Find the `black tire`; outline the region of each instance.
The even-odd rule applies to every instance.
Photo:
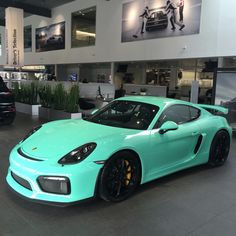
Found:
[[[123,151],[118,153],[113,156],[106,162],[104,167],[101,172],[99,184],[99,197],[106,201],[117,202],[122,201],[126,199],[133,193],[140,182],[141,174],[141,169],[139,160],[131,153],[127,151]]]
[[[208,165],[211,167],[215,167],[223,165],[226,161],[228,157],[230,146],[230,138],[228,132],[224,130],[221,130],[217,132],[213,139],[210,150],[209,157]]]
[[[7,118],[1,122],[3,123],[1,124],[6,125],[11,125],[14,121],[15,118]]]

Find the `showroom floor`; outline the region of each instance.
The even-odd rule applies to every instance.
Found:
[[[20,198],[8,190],[5,180],[8,166],[8,156],[11,149],[25,134],[29,130],[40,122],[25,115],[17,114],[17,118],[14,124],[8,127],[4,126],[0,127],[0,236],[19,235],[68,235],[125,235],[156,235],[163,236],[168,235],[172,236],[183,235],[200,235],[229,236],[236,235],[236,227],[235,223],[236,213],[236,189],[235,185],[236,181],[236,161],[235,157],[236,149],[236,140],[234,138],[229,159],[225,166],[213,169],[209,169],[204,166],[198,167],[188,170],[151,182],[140,187],[133,197],[123,202],[116,204],[107,203],[100,200],[93,200],[65,208],[61,208],[38,204],[27,201]]]

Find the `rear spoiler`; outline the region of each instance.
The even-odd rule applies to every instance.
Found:
[[[213,105],[201,104],[197,104],[198,106],[205,109],[214,114],[216,114],[218,112],[225,114],[228,114],[228,108],[226,108],[221,106]]]

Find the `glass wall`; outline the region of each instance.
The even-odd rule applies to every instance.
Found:
[[[30,24],[29,26],[25,26],[24,29],[24,51],[27,52],[31,52],[32,50],[32,28]]]
[[[71,46],[72,48],[76,47],[80,47],[89,46],[95,45],[96,33],[96,6],[81,10],[80,10],[76,12],[72,13],[72,19],[71,42]]]
[[[197,84],[197,94],[194,101],[198,101],[198,103],[212,103],[212,92],[214,71],[217,67],[217,59],[213,58],[207,58],[205,59],[197,59],[175,60],[156,61],[138,62],[124,62],[116,63],[115,77],[114,81],[117,89],[126,84],[141,85],[146,85],[151,87],[160,86],[167,86],[167,97],[174,98],[189,101],[191,100],[191,93],[193,84]]]

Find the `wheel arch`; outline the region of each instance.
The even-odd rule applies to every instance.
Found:
[[[123,149],[116,152],[110,157],[107,159],[109,159],[113,156],[117,154],[121,153],[125,151],[130,153],[136,157],[139,163],[140,167],[141,174],[140,175],[140,182],[141,182],[143,170],[142,166],[143,168],[143,166],[142,162],[138,153],[132,149],[126,148],[128,149]]]
[[[231,141],[231,135],[229,131],[229,130],[224,127],[222,127],[222,128],[216,131],[213,137],[212,142],[215,136],[218,132],[223,131],[227,132],[228,136],[229,135]]]
[[[139,185],[142,181],[143,171],[142,165],[142,162],[138,153],[135,151],[131,149],[127,148],[123,149],[122,149],[115,152],[111,155],[110,156],[105,162],[103,166],[100,170],[97,176],[96,184],[95,186],[94,193],[94,197],[100,196],[99,195],[99,186],[101,174],[106,162],[113,157],[113,156],[118,154],[124,152],[124,151],[129,152],[134,156],[136,157],[139,163],[140,167],[140,176]]]
[[[209,148],[208,163],[207,161],[208,166],[213,167],[215,167],[223,165],[225,161],[226,161],[229,154],[230,146],[231,146],[232,136],[230,133],[230,132],[227,128],[223,127],[219,129],[215,132],[211,141],[211,144]],[[228,150],[226,156],[224,158],[225,160],[221,163],[223,164],[215,163],[214,157],[212,160],[212,147],[214,150],[213,146],[214,148],[214,143],[215,139],[220,132],[224,132],[228,135],[229,143]]]

